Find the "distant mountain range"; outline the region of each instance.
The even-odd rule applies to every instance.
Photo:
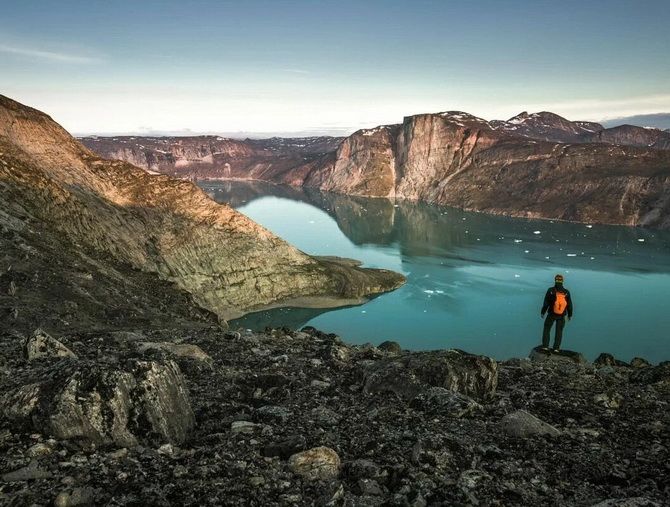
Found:
[[[653,114],[636,115],[605,120],[601,122],[603,126],[609,128],[624,125],[632,125],[644,127],[652,127],[670,131],[670,113],[657,113]]]
[[[595,122],[571,121],[550,112],[522,113],[506,121],[487,121],[464,112],[451,111],[405,117],[402,123],[361,130],[344,139],[328,137],[297,139],[234,140],[210,136],[177,138],[83,138],[83,144],[105,157],[122,159],[150,170],[186,178],[261,180],[354,195],[420,200],[478,211],[515,216],[670,228],[670,133],[655,129],[625,125],[608,129]]]

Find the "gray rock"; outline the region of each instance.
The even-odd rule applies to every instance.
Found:
[[[66,357],[76,359],[77,356],[67,347],[57,340],[38,328],[34,331],[32,335],[26,339],[23,345],[25,358],[30,361],[43,358],[52,357]]]
[[[629,364],[617,359],[612,355],[608,353],[601,353],[596,359],[593,364],[600,367],[607,366],[629,366]]]
[[[553,426],[541,420],[528,412],[524,410],[518,410],[503,417],[501,422],[502,428],[505,433],[511,436],[519,438],[524,438],[539,435],[557,436],[561,434],[559,430]]]
[[[455,350],[446,350],[427,353],[417,353],[396,359],[383,360],[367,374],[363,389],[366,394],[382,392],[393,392],[404,399],[410,400],[431,387],[440,387],[474,397],[486,399],[492,397],[497,386],[498,376],[498,366],[495,360],[487,357],[474,355]]]
[[[594,403],[608,409],[616,409],[620,407],[624,397],[617,393],[601,393],[594,395],[593,399]]]
[[[591,507],[661,507],[661,504],[657,502],[647,498],[641,497],[629,497],[631,498],[607,499],[595,504]]]
[[[36,462],[31,462],[29,465],[2,475],[2,480],[6,482],[15,482],[33,480],[52,478],[52,473],[45,469],[39,467]]]
[[[326,381],[316,379],[311,381],[310,386],[319,390],[322,390],[327,389],[331,387],[331,383]]]
[[[670,362],[664,362],[658,365],[644,368],[638,368],[631,374],[630,378],[631,382],[649,385],[653,384],[662,385],[670,385]]]
[[[252,434],[258,431],[262,428],[262,424],[257,424],[250,421],[235,421],[231,423],[231,432],[234,434]]]
[[[104,364],[85,362],[58,364],[44,374],[40,381],[15,389],[0,398],[0,407],[14,425],[31,424],[35,430],[46,433],[60,439],[80,438],[98,444],[113,444],[129,447],[137,445],[141,441],[163,441],[180,443],[184,441],[195,424],[185,383],[178,366],[172,361],[161,363],[153,361],[130,361],[120,368]]]
[[[353,461],[347,465],[347,472],[350,476],[362,478],[379,478],[382,474],[382,470],[377,464],[370,460],[364,459],[358,459]]]
[[[341,421],[341,417],[337,413],[332,410],[325,407],[320,406],[315,408],[311,411],[311,415],[314,419],[319,425],[328,427],[337,425]]]
[[[211,357],[207,354],[198,346],[193,344],[162,342],[144,342],[135,343],[137,351],[142,354],[152,351],[161,351],[171,355],[177,358],[182,358],[191,359],[208,363],[212,362]]]
[[[471,398],[465,395],[440,387],[433,387],[421,393],[411,401],[410,406],[423,411],[429,414],[438,414],[450,417],[454,417],[458,418],[470,415],[483,409],[481,405]]]
[[[643,358],[639,357],[635,357],[630,361],[630,366],[634,368],[645,368],[651,366],[651,363]]]
[[[302,436],[293,436],[284,440],[267,445],[262,450],[262,455],[266,457],[278,457],[282,459],[287,459],[294,454],[305,448],[306,444],[306,439]]]
[[[396,341],[385,341],[379,345],[378,348],[380,350],[390,354],[399,354],[403,351],[401,347]]]
[[[54,502],[54,507],[68,507],[92,505],[95,499],[95,491],[89,487],[85,487],[81,488],[75,488],[70,491],[64,491],[58,494]]]
[[[334,450],[327,447],[317,447],[292,455],[289,459],[289,468],[296,474],[308,480],[332,480],[338,477],[340,471],[341,463],[339,456]]]
[[[294,413],[284,407],[271,405],[267,405],[259,408],[255,411],[259,419],[267,421],[278,421],[284,424]]]
[[[358,480],[357,484],[361,495],[375,496],[379,496],[383,495],[383,491],[377,481],[373,479],[362,478]]]

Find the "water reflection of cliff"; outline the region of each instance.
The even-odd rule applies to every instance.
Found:
[[[356,245],[370,244],[396,247],[403,260],[411,262],[411,257],[436,257],[443,262],[459,264],[476,263],[522,265],[544,263],[579,269],[654,272],[670,272],[670,233],[618,226],[595,226],[591,228],[584,224],[516,219],[469,212],[422,203],[368,198],[321,192],[307,188],[297,188],[257,182],[225,182],[203,186],[217,200],[238,207],[262,197],[273,196],[304,202],[321,209],[333,217],[341,231]]]

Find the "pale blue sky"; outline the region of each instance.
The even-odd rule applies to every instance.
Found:
[[[343,132],[401,120],[404,115],[460,109],[491,119],[510,117],[520,111],[552,110],[573,119],[592,119],[670,111],[670,0],[637,0],[546,1],[542,0],[420,1],[180,1],[24,0],[13,2],[0,0],[0,92],[49,113],[73,133],[95,133],[191,130],[197,132],[277,132],[318,131]]]

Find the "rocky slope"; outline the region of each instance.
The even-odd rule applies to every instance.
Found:
[[[590,365],[577,354],[550,355],[532,352],[533,360],[498,361],[457,351],[405,352],[392,342],[376,346],[347,346],[338,337],[307,328],[300,332],[276,329],[257,334],[214,329],[64,334],[57,336],[61,347],[34,347],[48,339],[41,332],[23,341],[0,332],[0,503],[8,505],[370,505],[449,505],[664,506],[670,502],[667,478],[670,471],[670,362],[653,367],[639,358],[627,365],[606,354]]]
[[[154,177],[125,162],[104,160],[90,152],[46,115],[0,95],[0,206],[2,291],[0,297],[2,327],[17,328],[34,324],[37,316],[47,328],[97,324],[113,326],[120,321],[156,321],[167,316],[193,320],[208,319],[206,309],[224,320],[261,307],[294,303],[304,306],[332,306],[359,302],[367,296],[395,288],[404,281],[401,276],[386,271],[359,269],[353,262],[309,257],[227,206],[217,204],[193,184],[163,176]],[[67,317],[77,313],[76,323]]]
[[[406,117],[402,124],[358,131],[342,141],[334,152],[327,153],[284,172],[249,172],[245,177],[354,195],[420,200],[478,211],[515,216],[613,224],[636,225],[665,228],[670,227],[670,154],[664,132],[636,127],[603,128],[598,124],[586,122],[571,122],[551,113],[522,114],[506,122],[490,122],[459,111]],[[244,177],[244,169],[233,177]]]

